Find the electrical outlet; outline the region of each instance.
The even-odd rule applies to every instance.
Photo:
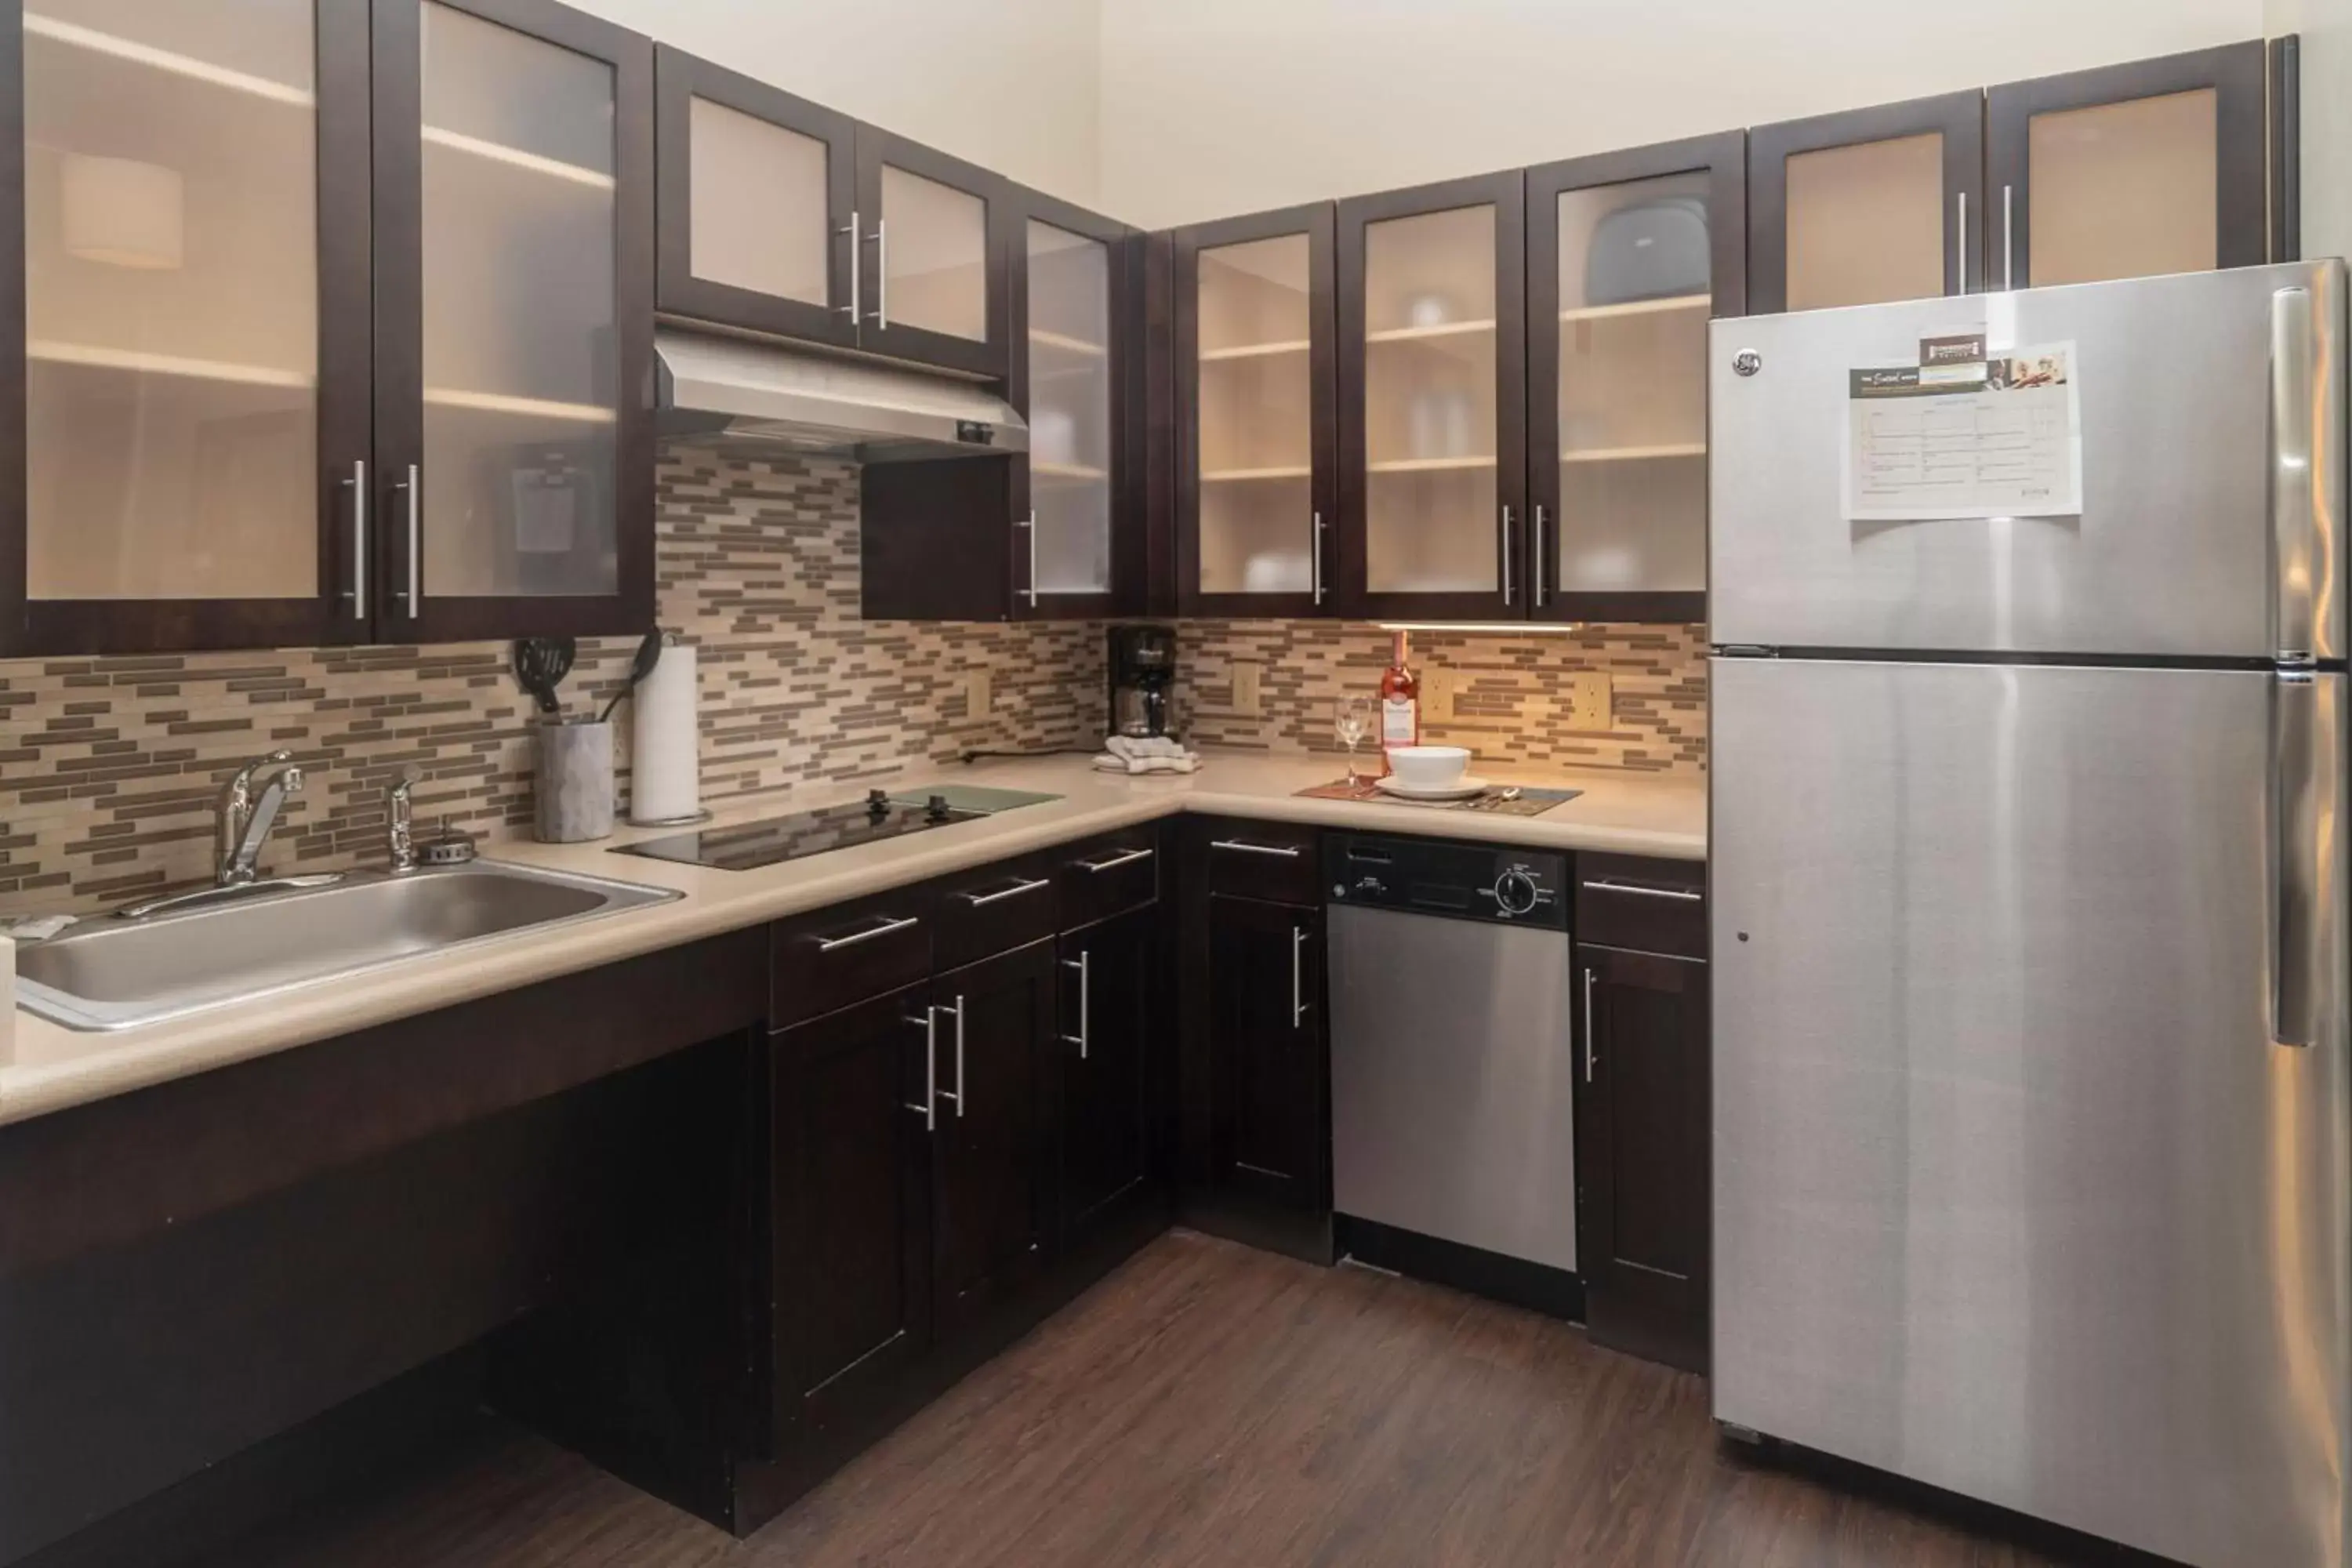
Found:
[[[1579,671],[1570,676],[1569,694],[1569,729],[1574,732],[1608,732],[1613,726],[1613,689],[1612,676],[1603,671]]]
[[[1261,687],[1263,666],[1257,662],[1241,661],[1232,665],[1232,709],[1236,715],[1246,717],[1259,717],[1262,713],[1262,693]]]
[[[1444,667],[1425,668],[1421,677],[1424,722],[1441,724],[1451,721],[1456,715],[1457,672]]]
[[[986,668],[978,668],[967,672],[965,686],[967,719],[975,720],[986,717],[992,710],[992,673]]]

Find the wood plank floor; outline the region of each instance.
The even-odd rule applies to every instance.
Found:
[[[880,1564],[1001,1568],[1119,1565],[1703,1565],[1711,1568],[2009,1568],[2105,1559],[2086,1545],[2027,1544],[2001,1526],[1863,1482],[1796,1473],[1717,1442],[1701,1380],[1591,1347],[1578,1328],[1415,1282],[1349,1268],[1329,1271],[1181,1230],[1169,1235],[751,1539],[736,1542],[527,1434],[507,1428],[424,1474],[289,1525],[233,1554],[243,1568],[826,1568]]]

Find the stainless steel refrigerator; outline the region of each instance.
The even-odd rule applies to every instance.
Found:
[[[2344,267],[2333,260],[1714,322],[1710,353],[1715,1415],[1725,1422],[2210,1568],[2345,1565],[2352,1326],[2352,1112],[2347,1104]],[[2021,384],[2053,363],[2072,390],[2019,437],[2061,458],[2024,514],[1995,515],[1999,431],[1954,416],[1915,442],[1867,399],[1974,375],[1959,396]],[[1944,482],[1969,503],[1934,516]]]

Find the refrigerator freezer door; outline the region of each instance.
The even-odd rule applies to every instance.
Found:
[[[2045,652],[2223,658],[2343,657],[2343,262],[2329,260],[1713,322],[1710,369],[1710,620],[1715,643],[1781,647]],[[1842,483],[1850,369],[1916,363],[1922,338],[1982,331],[1995,352],[2073,342],[2082,442],[2083,511],[2066,517],[1848,522]]]
[[[1712,1394],[1717,1418],[2210,1568],[2340,1568],[2344,1561],[2351,1178],[2347,1159],[2343,676],[2317,676],[2307,709],[2284,715],[2270,672],[1717,658],[1713,665],[1712,905],[1716,1278]],[[2282,909],[2304,959],[2308,1047],[2273,1041]],[[2303,863],[2273,865],[2300,842]]]

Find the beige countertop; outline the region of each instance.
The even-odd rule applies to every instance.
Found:
[[[1184,811],[1685,859],[1705,858],[1706,810],[1705,782],[1613,771],[1559,769],[1538,773],[1479,764],[1482,774],[1504,782],[1581,789],[1579,797],[1532,818],[1300,797],[1296,791],[1337,779],[1344,769],[1337,760],[1213,752],[1194,775],[1118,776],[1096,772],[1079,756],[913,768],[893,778],[725,802],[720,826],[860,799],[867,788],[940,781],[1055,793],[1064,798],[991,817],[751,871],[730,872],[607,852],[667,830],[626,828],[594,845],[499,844],[485,857],[676,889],[683,898],[542,931],[525,931],[172,1021],[112,1033],[76,1032],[18,1010],[13,1064],[0,1068],[0,1123],[18,1121],[156,1083],[1102,832]]]

